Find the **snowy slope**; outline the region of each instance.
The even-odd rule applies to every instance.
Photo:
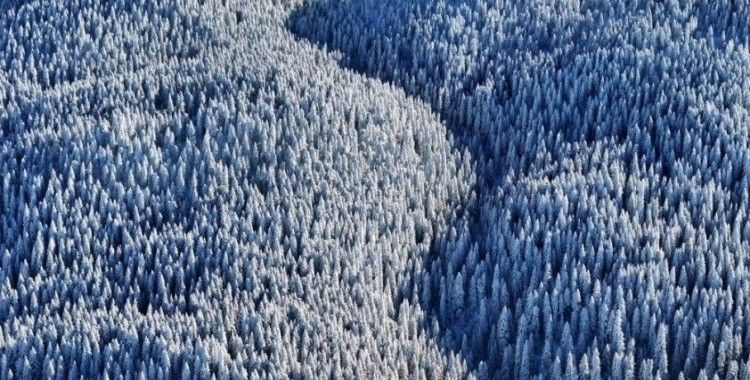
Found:
[[[342,53],[342,65],[400,86],[431,104],[460,144],[473,155],[477,182],[473,199],[467,205],[466,217],[454,220],[452,233],[438,237],[412,290],[429,316],[439,321],[437,338],[443,347],[460,352],[479,377],[650,377],[747,376],[750,347],[750,306],[743,298],[750,290],[748,268],[750,232],[748,221],[750,165],[750,4],[746,1],[527,1],[360,1],[332,0],[313,2],[296,12],[288,24],[296,33]]]
[[[466,378],[646,378],[750,378],[750,272],[750,133],[750,5],[747,1],[371,0],[56,0],[0,1],[0,378]]]
[[[408,372],[457,377],[463,370],[461,358],[445,353],[419,328],[421,311],[416,305],[393,304],[406,274],[470,188],[470,167],[447,138],[445,127],[427,107],[393,88],[341,69],[330,55],[293,37],[283,23],[294,4],[197,2],[157,2],[39,1],[3,4],[0,36],[0,195],[0,377],[172,377],[350,377],[371,376],[392,378]]]

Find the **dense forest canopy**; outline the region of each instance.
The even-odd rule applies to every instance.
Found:
[[[750,272],[750,1],[378,0],[114,0],[0,1],[0,378],[466,378],[750,378]]]

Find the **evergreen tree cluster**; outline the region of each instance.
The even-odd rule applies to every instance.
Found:
[[[746,0],[622,0],[255,0],[9,0],[0,2],[0,378],[562,378],[750,378],[750,261],[750,2]]]
[[[394,302],[408,274],[421,267],[421,258],[471,192],[474,175],[468,156],[455,150],[447,129],[427,105],[386,84],[341,69],[332,55],[292,36],[284,22],[299,2],[257,1],[56,0],[0,1],[0,378],[319,378],[398,377],[458,378],[467,371],[461,355],[444,352],[421,326],[425,314],[418,303]]]
[[[340,52],[342,65],[398,86],[429,103],[454,135],[457,144],[471,154],[476,179],[472,193],[443,233],[437,234],[419,269],[409,274],[397,297],[422,306],[426,314],[422,326],[446,348],[461,353],[473,375],[482,378],[750,378],[750,305],[743,296],[750,293],[750,219],[750,2],[744,1],[452,0],[324,0],[311,1],[288,21],[290,28],[298,35]]]

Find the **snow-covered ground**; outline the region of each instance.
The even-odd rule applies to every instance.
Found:
[[[750,272],[750,3],[746,1],[445,0],[114,0],[0,1],[0,378],[147,377],[228,378],[557,378],[750,377]]]

